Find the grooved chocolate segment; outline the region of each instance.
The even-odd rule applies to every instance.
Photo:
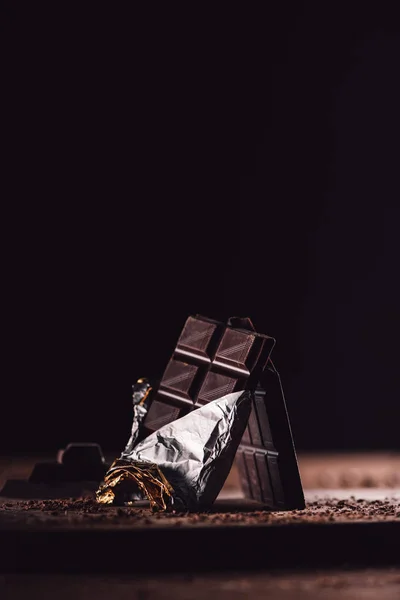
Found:
[[[255,456],[259,477],[263,502],[269,506],[274,506],[274,499],[267,462],[267,454],[262,451],[256,451]]]
[[[247,498],[252,498],[251,490],[249,482],[249,479],[245,462],[244,455],[244,451],[239,448],[237,452],[236,459],[236,464],[238,468],[239,474],[242,484],[243,492]]]
[[[182,354],[189,353],[210,360],[209,354],[207,352],[212,337],[217,328],[217,325],[206,321],[200,321],[192,317],[189,317],[186,322],[185,326],[178,341],[176,351]]]
[[[253,407],[249,419],[248,427],[250,432],[251,439],[252,445],[262,447],[262,441],[259,424],[258,422],[255,408],[253,403]]]
[[[161,388],[172,393],[176,393],[183,398],[188,399],[192,399],[189,392],[194,379],[198,370],[197,366],[174,360],[171,360],[167,367],[162,381],[160,387]]]
[[[262,442],[259,445],[271,450],[274,450],[274,447],[271,434],[270,426],[268,418],[267,411],[265,403],[265,394],[256,394],[255,399],[255,409],[258,417],[259,429],[262,438]]]
[[[180,414],[180,409],[156,400],[154,400],[151,405],[148,413],[146,417],[146,426],[150,429],[154,431],[158,429],[164,425],[169,423],[179,418]]]
[[[249,373],[249,370],[246,363],[251,349],[255,341],[255,336],[250,334],[230,329],[226,329],[217,350],[214,362],[214,364],[223,367],[234,368],[242,371],[246,377]]]
[[[200,404],[204,404],[214,400],[234,391],[238,380],[227,375],[224,375],[210,371],[206,375],[202,386],[198,395],[198,401]]]
[[[241,440],[242,444],[252,445],[251,444],[251,438],[249,428],[247,426]]]
[[[263,501],[261,491],[260,484],[257,467],[255,460],[255,456],[253,451],[249,451],[245,450],[244,455],[251,492],[251,495],[254,500],[261,502]]]
[[[284,495],[281,482],[278,464],[278,460],[276,456],[271,456],[267,454],[268,465],[268,469],[273,483],[273,491],[275,503],[279,505],[283,506],[285,501]]]

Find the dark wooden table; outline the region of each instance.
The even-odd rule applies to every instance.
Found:
[[[376,598],[400,598],[399,544],[400,534],[400,489],[394,486],[400,464],[398,455],[359,455],[300,456],[299,462],[307,500],[307,510],[288,513],[266,513],[240,499],[236,472],[232,472],[213,512],[207,515],[173,515],[157,517],[145,509],[120,509],[113,507],[98,513],[95,509],[84,512],[72,504],[66,510],[51,504],[39,505],[1,497],[3,507],[0,513],[0,598],[97,598],[163,599],[168,598],[195,600],[206,597],[231,598],[323,599]],[[27,478],[37,457],[0,458],[0,486],[6,478]]]

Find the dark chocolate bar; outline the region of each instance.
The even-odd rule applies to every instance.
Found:
[[[248,390],[254,392],[254,400],[248,426],[242,439],[236,459],[245,496],[259,501],[272,509],[285,510],[304,507],[304,499],[291,432],[279,376],[273,366],[270,357],[275,342],[273,338],[256,332],[249,319],[230,319],[227,325],[196,314],[187,319],[174,351],[161,380],[151,399],[149,409],[144,421],[142,437],[207,403],[235,391]]]
[[[187,319],[171,359],[168,364],[152,401],[144,423],[147,430],[153,431],[198,407],[232,392],[244,390],[255,386],[267,361],[274,344],[275,339],[244,329],[234,328],[200,316],[191,317]]]
[[[253,409],[250,415],[248,426],[244,434],[236,456],[236,461],[239,471],[242,487],[246,497],[259,501],[276,510],[288,510],[301,509],[305,507],[304,498],[294,445],[283,392],[279,376],[271,360],[269,359],[254,393]]]

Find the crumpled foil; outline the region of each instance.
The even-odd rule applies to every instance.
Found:
[[[160,510],[165,511],[170,503],[172,496],[172,488],[157,465],[149,463],[137,463],[131,460],[117,459],[112,465],[106,475],[104,480],[96,493],[97,502],[104,504],[113,504],[117,499],[118,495],[124,497],[128,493],[135,498],[147,497],[150,503],[151,508],[155,511]]]
[[[136,445],[129,454],[124,454],[124,472],[131,464],[135,469],[135,478],[125,476],[121,479],[122,472],[111,468],[99,490],[97,498],[99,502],[111,497],[110,488],[115,495],[117,488],[124,483],[124,494],[128,489],[134,495],[138,488],[146,495],[153,507],[164,510],[172,507],[176,510],[196,511],[210,506],[217,497],[230,470],[234,457],[250,415],[252,398],[251,393],[242,391],[229,394],[193,411],[187,415],[161,428]],[[145,473],[150,470],[159,483],[152,481],[152,485],[164,485],[167,480],[171,494],[170,502],[164,505],[155,498],[153,488],[148,485],[148,478],[141,476],[141,486],[137,480],[140,470]]]
[[[142,423],[148,411],[148,404],[152,390],[152,386],[146,378],[140,378],[132,387],[133,417],[130,437],[125,448],[118,459],[114,461],[107,473],[104,480],[96,493],[96,498],[99,503],[106,504],[123,504],[127,502],[153,497],[152,488],[152,476],[159,481],[160,492],[155,494],[156,497],[160,496],[159,504],[164,507],[164,483],[162,478],[158,477],[151,471],[146,471],[143,475],[139,477],[135,468],[126,468],[131,465],[125,465],[124,459],[130,455],[140,436]],[[146,495],[144,486],[139,484],[138,480],[148,481],[149,495]],[[158,501],[154,501],[154,506],[158,505]],[[119,489],[114,489],[117,485]]]
[[[125,448],[120,458],[123,458],[130,455],[139,437],[141,424],[148,411],[147,404],[149,398],[152,390],[152,388],[148,380],[144,378],[140,378],[136,384],[132,386],[133,393],[132,397],[133,401],[133,419],[131,431],[131,435]]]

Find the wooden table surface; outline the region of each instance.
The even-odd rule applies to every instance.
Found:
[[[316,489],[378,488],[387,489],[400,488],[400,452],[374,452],[359,452],[357,453],[299,453],[298,458],[300,472],[304,489]],[[35,463],[46,460],[53,460],[56,453],[52,455],[28,455],[0,456],[0,486],[2,486],[7,478],[27,479]],[[225,484],[225,489],[234,489],[239,488],[239,481],[237,471],[233,468]],[[116,457],[118,453],[107,453],[106,459],[109,463]]]
[[[0,598],[5,600],[23,598],[36,599],[108,599],[153,600],[172,598],[178,600],[197,600],[207,597],[233,600],[247,598],[254,600],[265,598],[280,600],[299,600],[400,599],[400,557],[396,550],[400,536],[400,519],[390,517],[390,522],[354,523],[341,524],[325,529],[313,524],[294,524],[277,529],[273,520],[269,539],[262,527],[254,526],[254,537],[248,537],[249,527],[236,528],[241,534],[231,538],[226,526],[213,539],[213,544],[224,556],[229,551],[238,558],[233,571],[225,566],[215,573],[208,568],[202,573],[187,560],[183,572],[151,574],[134,568],[135,556],[144,551],[149,560],[161,565],[164,557],[175,553],[174,541],[184,538],[170,538],[171,546],[159,540],[143,531],[142,542],[129,542],[128,556],[133,565],[131,572],[126,568],[117,573],[108,559],[97,566],[89,559],[102,556],[97,543],[86,546],[87,539],[82,538],[82,544],[65,545],[56,528],[51,535],[35,540],[26,539],[24,530],[15,547],[15,561],[25,560],[25,568],[15,570],[7,554],[15,535],[7,539],[7,533],[1,532],[0,554],[11,567],[0,569]],[[330,502],[333,497],[347,501],[352,496],[384,504],[387,497],[396,504],[400,504],[400,487],[396,484],[400,469],[400,458],[398,454],[379,453],[371,454],[360,453],[336,455],[299,455],[299,464],[308,506],[318,498]],[[27,478],[35,462],[50,458],[42,456],[0,457],[0,486],[9,478]],[[387,554],[394,557],[393,564],[368,564],[361,568],[357,561],[339,565],[335,561],[347,539],[351,547],[346,549],[348,558],[360,551],[369,557],[368,543],[378,559]],[[240,497],[237,474],[233,468],[218,502]],[[254,539],[266,561],[250,571],[246,558],[248,546]],[[128,538],[119,537],[108,540],[103,553],[116,556],[126,545]],[[305,558],[303,565],[295,564],[296,558],[284,566],[293,540]],[[267,559],[280,543],[282,559],[277,565]],[[183,546],[189,557],[193,555],[194,538],[190,534]],[[56,560],[51,563],[39,564],[42,549]],[[75,552],[75,568],[68,570],[69,551]],[[29,569],[29,563],[34,557],[40,567]],[[328,564],[317,564],[325,552]],[[307,543],[314,549],[308,555]],[[220,568],[216,559],[214,569]]]
[[[0,597],[4,600],[180,600],[329,600],[398,600],[400,596],[400,569],[364,569],[351,571],[324,571],[237,573],[200,574],[187,573],[183,575],[148,577],[133,577],[129,575],[11,575],[0,576]]]

